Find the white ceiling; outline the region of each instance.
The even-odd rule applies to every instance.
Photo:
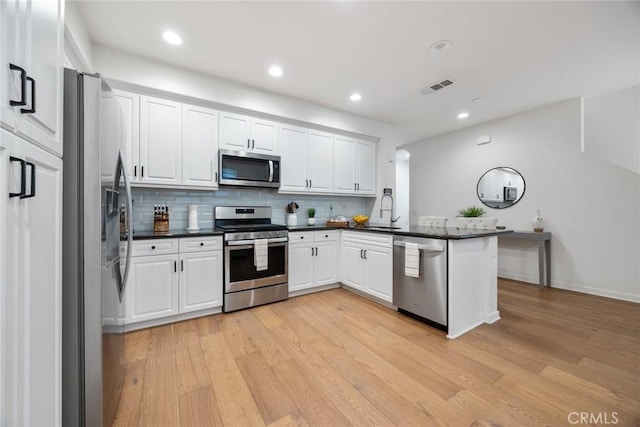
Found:
[[[638,83],[640,70],[640,2],[344,2],[288,2],[84,1],[78,6],[92,41],[138,55],[309,101],[328,107],[397,125],[408,139],[419,139],[573,97],[606,92]],[[430,95],[422,95],[421,89],[444,78],[454,80],[454,85]],[[184,38],[184,44],[178,48],[162,41],[161,32],[172,28]],[[429,54],[429,46],[442,39],[452,40],[452,48],[438,54]],[[268,67],[275,62],[284,68],[284,76],[278,79],[267,74]],[[362,93],[362,100],[356,104],[348,99],[353,91]],[[462,122],[455,117],[462,110],[470,112],[470,117]]]

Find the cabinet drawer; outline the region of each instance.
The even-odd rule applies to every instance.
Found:
[[[167,254],[178,254],[178,239],[154,239],[133,241],[133,247],[132,256],[162,255]]]
[[[289,233],[288,235],[289,239],[289,243],[293,245],[293,244],[312,243],[313,241],[313,232],[297,232],[293,233]]]
[[[343,241],[347,242],[351,242],[359,244],[388,247],[391,247],[393,242],[393,234],[371,232],[349,231],[345,231],[343,235]]]
[[[209,236],[205,237],[179,238],[179,249],[180,253],[196,252],[218,250],[222,249],[222,236]]]
[[[314,232],[314,241],[316,242],[329,241],[336,241],[338,238],[338,231],[336,230],[328,230],[324,231],[318,231]]]

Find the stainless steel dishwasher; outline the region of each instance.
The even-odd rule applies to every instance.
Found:
[[[402,236],[395,236],[393,251],[393,304],[398,307],[398,311],[447,332],[447,240]],[[407,242],[418,244],[419,260],[419,277],[410,277],[405,274],[405,246]]]

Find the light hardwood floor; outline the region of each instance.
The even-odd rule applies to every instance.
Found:
[[[339,288],[229,314],[221,314],[130,333],[126,336],[126,376],[116,426],[177,426],[282,426],[297,425],[466,426],[571,425],[585,412],[592,423],[640,426],[640,305],[553,289],[539,290],[536,286],[500,279],[498,303],[502,319],[493,325],[484,325],[455,340],[447,340],[444,333]]]

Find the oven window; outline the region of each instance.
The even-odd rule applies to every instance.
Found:
[[[257,279],[281,275],[285,275],[286,261],[286,245],[279,246],[269,246],[268,255],[268,270],[256,271],[254,263],[254,252],[253,247],[245,249],[234,249],[229,252],[229,274],[231,283]]]
[[[228,179],[264,182],[268,181],[270,173],[269,166],[268,160],[228,156],[226,155],[222,157],[222,179]]]

